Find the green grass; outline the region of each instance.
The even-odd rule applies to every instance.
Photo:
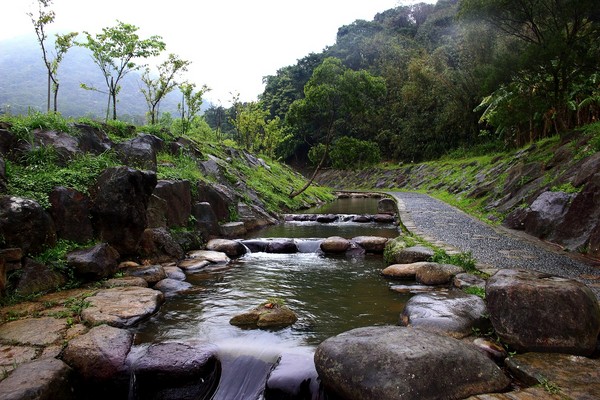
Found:
[[[108,152],[97,156],[89,154],[80,155],[71,160],[66,167],[56,164],[56,155],[52,148],[41,147],[28,153],[20,164],[7,161],[6,168],[8,194],[35,200],[44,208],[48,208],[50,205],[48,196],[54,187],[61,186],[72,188],[87,194],[89,188],[99,174],[106,168],[119,165],[114,153]]]
[[[23,116],[3,116],[0,120],[7,122],[11,125],[11,132],[19,139],[31,142],[33,141],[33,131],[37,129],[51,130],[73,134],[74,131],[72,125],[72,120],[64,118],[58,113],[43,113],[36,111]]]

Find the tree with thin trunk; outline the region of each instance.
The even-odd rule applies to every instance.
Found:
[[[50,55],[47,42],[48,36],[46,30],[46,26],[54,22],[55,16],[54,11],[49,9],[50,5],[52,4],[52,0],[38,0],[38,11],[36,16],[33,12],[26,14],[30,17],[34,27],[38,41],[41,47],[43,60],[47,71],[47,77],[48,81],[47,90],[47,112],[50,112],[51,106],[51,93],[53,93],[53,111],[58,112],[57,102],[59,86],[58,73],[58,68],[68,50],[74,45],[74,39],[79,33],[73,32],[63,35],[56,34],[56,38],[54,46],[54,53]]]
[[[189,61],[180,59],[176,54],[169,54],[168,59],[158,65],[158,77],[153,78],[149,68],[146,68],[141,78],[142,82],[145,86],[140,89],[145,98],[148,108],[148,113],[151,125],[154,125],[158,119],[158,106],[161,100],[177,86],[175,79],[178,74],[187,71],[187,67],[192,63]]]
[[[145,65],[137,64],[137,60],[159,55],[165,48],[165,44],[160,36],[154,35],[147,39],[140,39],[137,33],[139,28],[133,25],[117,21],[117,25],[113,27],[102,28],[102,32],[93,36],[89,32],[84,32],[88,42],[78,43],[92,52],[92,58],[95,64],[100,68],[106,83],[109,102],[112,106],[112,119],[117,120],[117,96],[121,88],[120,82],[129,72],[138,70],[145,67]],[[87,90],[101,91],[96,88],[82,83],[81,87]]]
[[[211,89],[204,85],[197,91],[195,91],[196,87],[195,83],[184,82],[177,86],[182,94],[182,102],[178,104],[178,110],[181,114],[182,135],[186,133],[190,128],[195,117],[200,112],[203,101],[202,96]]]

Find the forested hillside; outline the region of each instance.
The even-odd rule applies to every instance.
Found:
[[[29,109],[40,111],[46,111],[47,73],[43,63],[40,47],[33,35],[0,42],[0,112],[18,114],[27,113]],[[103,119],[106,113],[107,95],[102,93],[82,89],[79,84],[84,83],[102,89],[106,85],[99,69],[94,63],[88,50],[81,47],[74,47],[67,52],[58,72],[60,80],[60,90],[58,98],[58,112],[67,117],[76,117],[87,116]],[[140,90],[140,75],[135,71],[124,78],[119,96],[119,119],[132,123],[144,123],[147,110],[145,99]],[[175,116],[181,95],[177,91],[168,94],[161,104],[161,112],[168,112]]]
[[[254,107],[265,111],[265,121],[277,121],[283,133],[277,143],[277,154],[304,163],[309,157],[316,165],[328,144],[333,153],[340,138],[347,137],[364,141],[343,149],[361,148],[369,142],[375,143],[383,158],[409,162],[432,159],[458,148],[478,146],[484,152],[492,149],[517,147],[542,138],[571,131],[600,117],[600,3],[596,0],[440,0],[435,4],[419,4],[399,7],[378,13],[372,21],[359,20],[339,29],[336,43],[317,54],[311,54],[263,79],[267,87]],[[213,116],[218,110],[212,108],[207,115],[207,121],[215,127]],[[234,128],[231,135],[242,137],[243,129]]]

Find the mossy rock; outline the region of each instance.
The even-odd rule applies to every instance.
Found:
[[[270,303],[265,303],[247,312],[234,316],[230,321],[231,325],[248,328],[281,328],[289,326],[296,322],[298,318],[294,312],[284,305],[268,302]]]

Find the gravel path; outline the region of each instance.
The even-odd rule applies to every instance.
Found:
[[[391,192],[398,202],[401,219],[407,229],[428,241],[448,250],[471,252],[481,268],[516,268],[527,269],[578,280],[587,284],[600,299],[600,268],[589,263],[580,261],[552,248],[547,244],[530,236],[500,227],[492,227],[445,203],[423,194],[406,192]]]

